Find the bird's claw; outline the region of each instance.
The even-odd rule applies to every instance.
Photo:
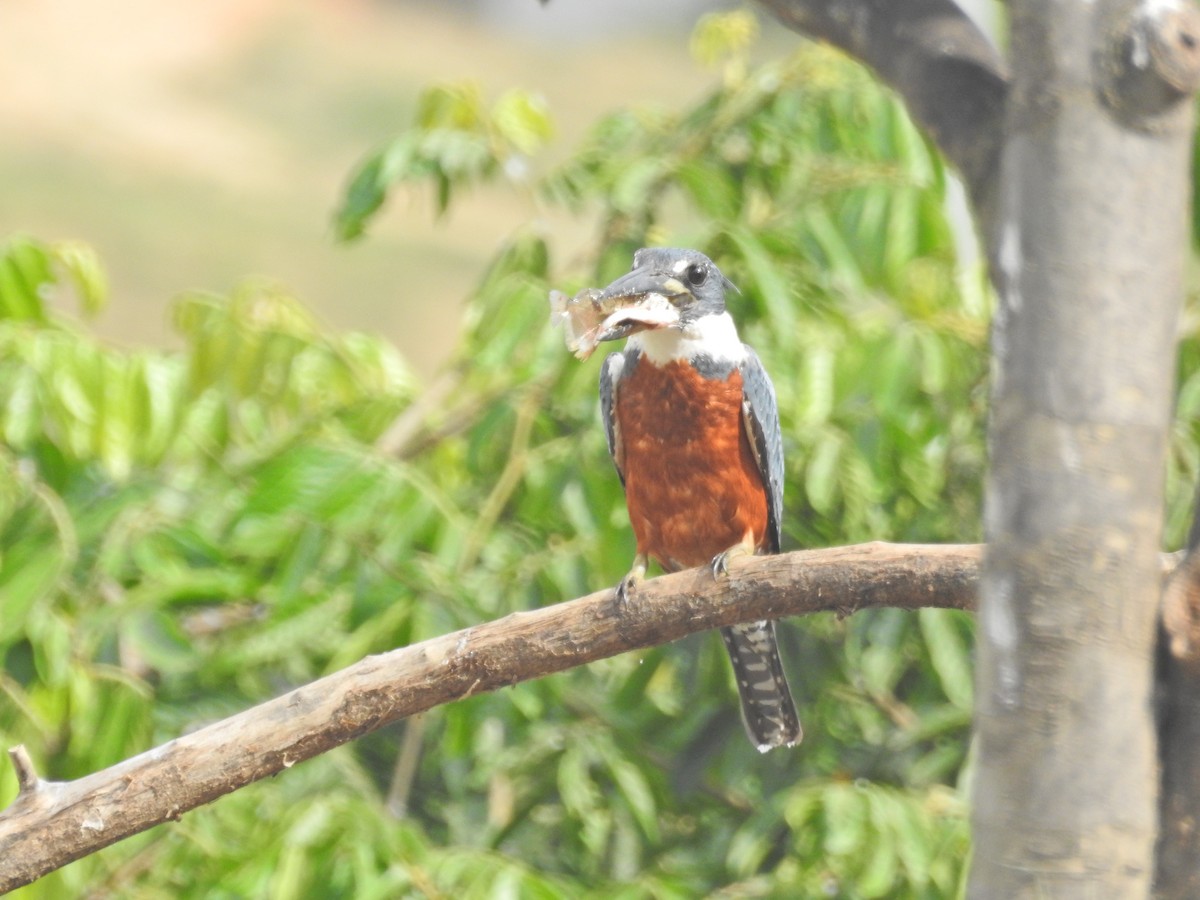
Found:
[[[641,583],[645,577],[647,566],[647,560],[640,556],[635,559],[633,567],[622,579],[615,589],[614,596],[619,605],[624,605],[632,599],[632,593]]]
[[[745,556],[753,555],[752,551],[741,544],[737,544],[714,557],[711,563],[711,570],[714,578],[722,578],[728,576],[729,564],[731,560]]]
[[[620,581],[614,592],[615,598],[619,604],[624,605],[631,601],[631,593],[643,579],[628,575]]]

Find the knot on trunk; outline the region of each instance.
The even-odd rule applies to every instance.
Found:
[[[1176,112],[1186,106],[1186,101],[1200,86],[1200,11],[1192,0],[1142,0],[1117,16],[1109,30],[1109,39],[1102,43],[1097,65],[1097,79],[1104,102],[1127,124],[1151,131],[1164,131],[1177,118]]]

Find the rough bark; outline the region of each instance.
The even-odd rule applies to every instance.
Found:
[[[729,578],[717,582],[705,568],[646,581],[629,605],[617,606],[611,589],[551,607],[521,613],[367,659],[351,667],[94,774],[66,783],[40,781],[25,751],[12,751],[21,793],[0,816],[0,894],[31,881],[67,863],[151,827],[392,722],[445,703],[723,625],[821,611],[848,614],[871,606],[971,608],[981,551],[978,545],[938,546],[869,544],[733,561]]]
[[[977,705],[978,775],[974,788],[972,896],[1006,898],[1058,896],[1147,897],[1151,888],[1157,827],[1158,759],[1152,707],[1154,646],[1160,587],[1155,568],[1163,515],[1162,486],[1187,235],[1190,104],[1158,74],[1149,43],[1170,4],[1013,1],[1011,5],[1013,67],[1001,175],[996,281],[1001,295],[993,327],[993,392],[989,435],[992,466],[985,493],[985,532],[989,543],[981,595]]]

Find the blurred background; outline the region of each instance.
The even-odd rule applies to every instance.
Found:
[[[786,450],[785,550],[871,541],[966,542],[979,540],[991,292],[963,249],[964,223],[947,218],[955,181],[892,94],[838,52],[802,41],[744,6],[576,0],[436,3],[29,0],[0,11],[0,653],[0,748],[24,743],[45,778],[73,780],[377,653],[616,584],[635,552],[624,501],[597,419],[599,354],[581,363],[548,324],[546,292],[604,283],[628,268],[633,248],[667,241],[705,250],[738,286],[736,321],[775,379]],[[974,621],[956,610],[880,611],[794,618],[779,630],[807,734],[799,751],[761,756],[745,739],[721,642],[710,633],[451,704],[371,734],[64,868],[21,891],[22,900],[70,897],[700,897],[944,898],[962,895],[966,857]],[[1193,326],[1181,354],[1179,420],[1168,483],[1173,541],[1185,530],[1200,448],[1200,343]],[[104,271],[112,289],[96,320],[64,327],[63,318],[104,303]],[[0,809],[18,794],[12,767],[0,765]]]
[[[336,242],[330,220],[352,168],[368,151],[408,125],[419,88],[437,82],[476,79],[487,93],[514,86],[544,95],[558,128],[558,139],[542,163],[550,163],[568,151],[598,114],[625,102],[674,103],[697,95],[713,82],[687,58],[687,35],[707,0],[599,3],[480,0],[443,3],[287,0],[108,0],[43,0],[0,5],[0,235],[19,229],[46,239],[80,239],[96,246],[112,278],[112,301],[95,326],[98,333],[126,345],[170,342],[168,305],[184,289],[226,292],[248,275],[276,278],[332,327],[372,330],[394,340],[419,373],[428,374],[451,349],[463,299],[497,244],[519,224],[546,214],[533,197],[503,186],[485,186],[463,197],[451,214],[437,220],[429,197],[415,192],[397,198],[374,224],[368,239],[349,246]],[[550,216],[543,226],[569,236],[585,226]]]

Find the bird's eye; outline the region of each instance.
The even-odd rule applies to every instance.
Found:
[[[688,281],[692,286],[697,287],[703,284],[707,278],[707,271],[703,266],[696,264],[692,264],[686,271],[685,275]]]

